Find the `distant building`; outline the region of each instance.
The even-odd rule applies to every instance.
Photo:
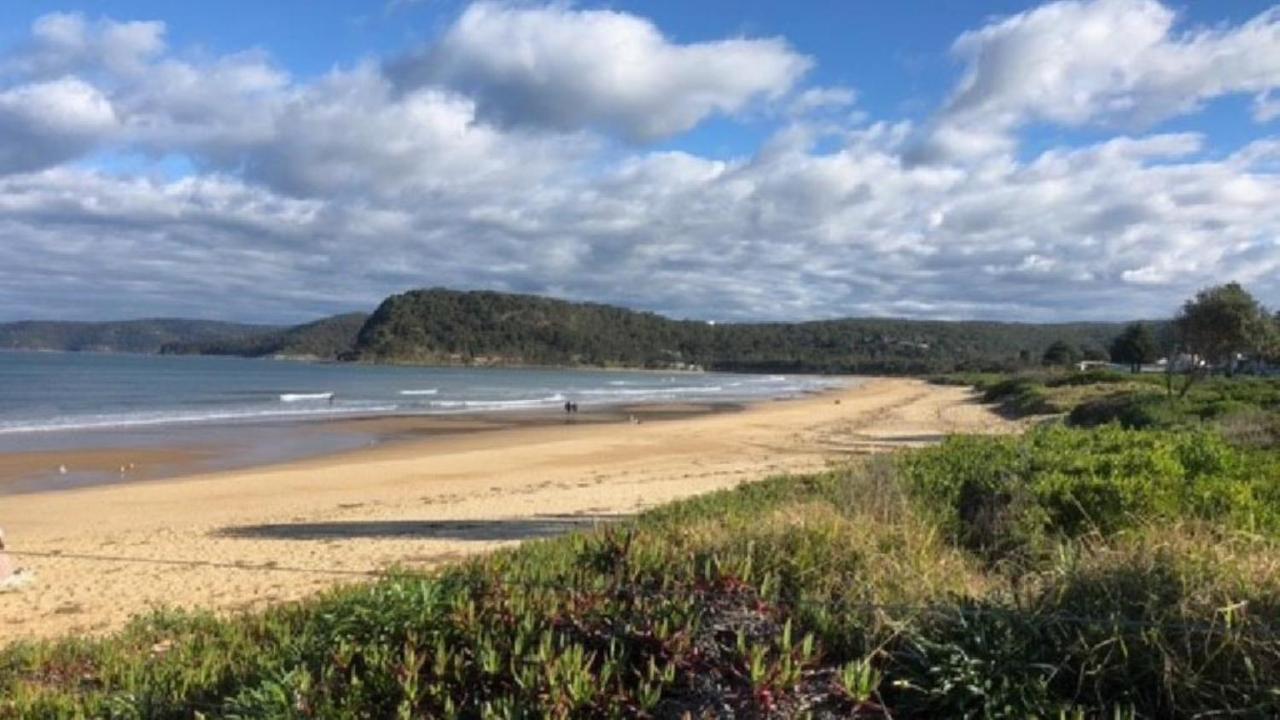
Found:
[[[1183,372],[1193,368],[1203,368],[1207,366],[1206,361],[1195,354],[1180,353],[1170,358],[1160,358],[1156,364],[1160,371],[1164,371]]]

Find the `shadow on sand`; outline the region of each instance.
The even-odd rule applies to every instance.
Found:
[[[500,541],[534,539],[559,535],[623,519],[627,515],[542,515],[529,518],[457,521],[407,520],[310,522],[251,525],[224,528],[216,533],[221,537],[290,540],[334,540],[364,538],[411,538],[474,541]]]

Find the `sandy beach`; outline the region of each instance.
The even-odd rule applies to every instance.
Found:
[[[373,448],[263,468],[0,498],[0,520],[16,563],[35,575],[20,591],[0,594],[0,644],[14,639],[103,632],[120,627],[129,617],[161,605],[236,611],[302,597],[324,587],[375,576],[390,565],[430,567],[473,553],[619,518],[658,504],[787,471],[813,470],[854,455],[931,442],[953,432],[1012,432],[1020,427],[975,402],[968,390],[903,379],[876,379],[857,386],[796,400],[761,403],[733,412],[707,412],[707,408],[649,408],[644,422],[528,423],[441,434],[431,427],[413,439],[415,419],[382,420],[408,439]]]
[[[558,410],[544,409],[535,411],[355,417],[242,425],[206,426],[192,425],[150,430],[146,434],[126,433],[103,440],[101,433],[90,437],[89,447],[12,451],[0,444],[0,507],[10,495],[197,476],[275,465],[317,457],[332,457],[354,450],[477,433],[565,425],[565,416]],[[667,420],[740,410],[742,404],[729,402],[713,403],[684,402],[668,404],[621,405],[590,408],[572,417],[574,425],[620,423],[632,416],[646,420]],[[60,475],[59,466],[68,471]]]

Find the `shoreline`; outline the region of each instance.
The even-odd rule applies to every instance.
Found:
[[[97,429],[88,432],[117,442],[82,447],[0,452],[0,498],[104,486],[165,481],[218,472],[268,470],[310,460],[336,459],[369,449],[469,434],[534,427],[628,423],[630,416],[644,422],[660,422],[728,412],[738,412],[757,404],[783,401],[796,398],[775,398],[747,401],[622,403],[596,406],[567,418],[560,409],[530,409],[406,414],[378,414],[262,421],[258,422],[161,425],[142,429]],[[247,447],[237,447],[238,441],[260,434],[300,441],[275,453],[243,455]],[[804,393],[813,396],[838,389]],[[202,434],[213,435],[213,439],[197,439]]]
[[[229,613],[298,599],[334,585],[380,574],[388,568],[427,569],[471,555],[628,516],[663,503],[783,473],[816,471],[859,455],[934,442],[950,432],[1016,432],[1021,426],[976,403],[967,388],[932,386],[918,380],[868,379],[864,384],[798,399],[757,403],[734,412],[706,413],[649,422],[554,423],[416,439],[270,467],[5,497],[0,502],[0,520],[14,561],[31,572],[31,582],[19,591],[0,594],[0,645],[22,638],[96,634],[118,629],[129,617],[163,606]]]
[[[50,398],[19,392],[15,414],[0,420],[0,497],[276,466],[296,460],[338,454],[422,436],[564,421],[560,408],[566,398],[583,405],[574,422],[625,421],[630,414],[656,420],[803,395],[807,390],[863,381],[853,376],[778,376],[622,370],[575,374],[551,367],[523,369],[440,367],[424,373],[408,367],[369,364],[354,373],[302,363],[236,357],[119,355],[147,360],[98,366],[70,361],[77,353],[59,353],[69,360],[52,368],[22,363],[0,371],[39,376],[41,372],[66,380]],[[652,415],[650,404],[683,408],[680,412]],[[215,361],[198,363],[188,375],[185,360]],[[680,381],[681,376],[707,376],[695,381]],[[190,384],[208,375],[208,384]],[[154,386],[154,374],[161,378],[161,387]]]

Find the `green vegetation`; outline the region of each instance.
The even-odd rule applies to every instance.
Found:
[[[1092,431],[1048,424],[1019,438],[951,438],[940,447],[916,452],[902,459],[908,485],[945,511],[940,525],[972,549],[988,550],[1011,543],[1023,548],[1030,538],[1078,537],[1091,533],[1109,534],[1146,524],[1201,520],[1226,529],[1271,535],[1280,534],[1280,455],[1234,448],[1219,433],[1203,430],[1170,433],[1128,430],[1112,424]]]
[[[856,319],[793,323],[710,323],[669,319],[655,314],[590,303],[577,303],[529,295],[431,289],[395,295],[385,300],[371,317],[354,312],[292,327],[259,326],[182,320],[147,320],[116,323],[16,323],[0,326],[0,348],[53,350],[303,357],[381,362],[459,365],[542,365],[603,367],[702,368],[722,371],[917,374],[975,370],[1002,371],[1028,367],[1056,340],[1089,357],[1098,356],[1121,328],[1113,323],[1037,324]]]
[[[253,337],[281,331],[279,327],[183,319],[145,319],[119,322],[52,322],[34,321],[0,324],[0,348],[22,350],[157,353],[165,346],[174,343],[203,343],[240,342]]]
[[[1042,357],[1042,364],[1046,366],[1053,366],[1064,367],[1069,366],[1080,360],[1081,356],[1080,351],[1065,341],[1057,340],[1052,343],[1045,351]]]
[[[273,356],[332,360],[341,358],[350,354],[358,334],[368,318],[363,312],[339,315],[273,332],[241,338],[207,341],[170,342],[160,349],[162,353],[171,354],[237,355],[247,357],[269,357]]]
[[[1186,349],[1204,359],[1210,366],[1222,366],[1230,373],[1238,355],[1265,355],[1275,343],[1277,330],[1269,313],[1253,296],[1236,282],[1201,290],[1193,299],[1187,301],[1174,321],[1174,327],[1181,343]]]
[[[1219,369],[1231,376],[1243,360],[1259,361],[1273,355],[1280,344],[1280,328],[1266,309],[1237,282],[1223,285],[1204,289],[1184,304],[1172,325],[1178,349],[1191,357],[1182,370],[1186,376],[1178,395],[1185,396],[1194,384],[1214,369]]]
[[[1036,366],[1066,368],[1081,360],[1121,362],[1135,371],[1158,356],[1185,356],[1183,393],[1215,366],[1231,373],[1243,360],[1255,364],[1280,354],[1280,330],[1274,317],[1237,283],[1205,289],[1186,304],[1173,323],[1073,323],[1045,325],[967,321],[951,322],[863,318],[791,323],[710,323],[669,319],[656,314],[591,303],[577,303],[530,295],[432,289],[389,296],[370,317],[355,312],[289,328],[169,320],[122,323],[18,323],[0,326],[0,348],[284,356],[376,362],[458,365],[541,365],[611,367],[698,368],[727,371],[898,374],[1025,371]]]
[[[1040,428],[1022,437],[953,439],[940,446],[811,476],[779,478],[671,505],[593,532],[532,543],[428,575],[406,574],[232,620],[167,612],[153,615],[106,639],[15,645],[0,654],[0,717],[224,718],[571,717],[955,717],[1022,718],[1273,716],[1280,711],[1280,503],[1280,457],[1273,451],[1236,447],[1211,430],[1128,430],[1113,426],[1101,429]]]
[[[1111,362],[1128,365],[1133,373],[1139,373],[1142,365],[1156,362],[1159,357],[1159,348],[1155,335],[1150,326],[1144,323],[1132,323],[1112,342],[1109,351]]]
[[[1145,378],[1136,378],[1106,370],[1091,370],[1086,372],[1041,371],[1011,374],[1001,373],[960,373],[930,377],[931,381],[938,384],[969,386],[978,390],[983,402],[997,404],[1006,414],[1017,417],[1066,413],[1079,405],[1095,398],[1108,396],[1135,388],[1147,389],[1154,387],[1144,382]]]
[[[280,356],[336,359],[350,353],[357,335],[368,316],[362,312],[335,316],[292,327],[241,324],[181,319],[155,319],[115,322],[20,322],[0,325],[0,349],[181,354],[236,355],[251,357]]]
[[[461,364],[519,364],[668,367],[695,366],[718,370],[755,372],[924,373],[984,369],[1002,370],[1028,366],[1053,342],[1061,340],[1075,347],[1102,348],[1120,331],[1120,325],[1105,323],[1047,325],[983,322],[941,322],[888,319],[851,319],[797,323],[715,323],[676,320],[604,305],[577,303],[526,295],[432,289],[391,296],[378,308],[360,333],[353,356],[366,361]]]
[[[1068,426],[1095,427],[1113,423],[1125,428],[1213,430],[1241,447],[1280,447],[1280,378],[1212,376],[1196,384],[1184,394],[1170,391],[1171,377],[1161,374],[1132,375],[1103,371],[1081,372],[1040,372],[1009,375],[974,373],[933,377],[934,382],[972,386],[979,390],[984,401],[995,404],[1012,416],[1063,415]]]

